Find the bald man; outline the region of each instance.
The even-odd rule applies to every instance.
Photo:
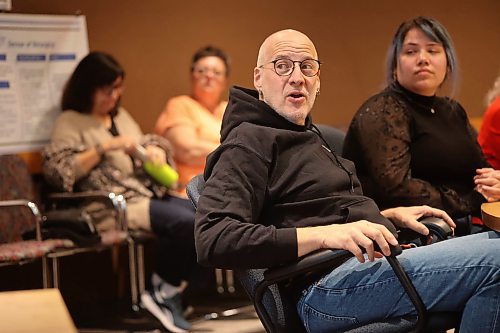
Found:
[[[414,314],[415,310],[403,291],[387,261],[379,258],[390,253],[389,244],[397,245],[396,233],[397,227],[411,228],[423,234],[430,232],[416,220],[425,214],[443,217],[453,228],[454,223],[443,211],[425,206],[395,208],[381,212],[371,199],[363,196],[353,163],[334,154],[312,123],[310,113],[320,88],[320,63],[315,46],[307,36],[295,30],[283,30],[270,35],[262,44],[254,72],[254,90],[232,87],[221,130],[221,146],[208,157],[204,175],[206,185],[198,204],[195,228],[196,249],[199,263],[221,268],[238,269],[272,267],[293,261],[303,255],[319,249],[346,249],[356,256],[311,284],[304,281],[295,285],[300,298],[297,304],[299,315],[311,332],[327,332],[342,331],[354,326],[386,318]],[[456,239],[429,246],[404,251],[399,257],[430,311],[465,311],[462,324],[465,332],[471,327],[484,327],[484,332],[494,332],[498,328],[500,289],[500,263],[498,233],[490,232]],[[382,253],[374,251],[375,242]],[[458,270],[466,263],[468,270]],[[474,306],[481,311],[472,313]]]

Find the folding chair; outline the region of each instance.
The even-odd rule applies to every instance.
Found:
[[[49,270],[46,257],[47,254],[59,248],[70,247],[74,245],[71,241],[60,239],[42,240],[41,235],[42,216],[34,198],[32,179],[24,162],[16,155],[1,155],[0,160],[0,267],[12,265],[23,265],[40,259],[42,263],[42,283],[44,288],[49,287]],[[22,240],[22,234],[27,231],[35,229],[35,240]]]

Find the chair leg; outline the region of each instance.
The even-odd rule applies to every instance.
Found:
[[[48,258],[44,256],[43,258],[42,256],[42,276],[43,288],[46,289],[51,287],[50,282],[50,276],[48,264]]]
[[[55,288],[59,289],[59,261],[57,257],[55,257],[51,259],[52,263],[52,287]]]
[[[218,294],[222,294],[226,292],[231,293],[231,294],[235,292],[234,279],[234,275],[232,270],[220,269],[215,269],[216,286]]]
[[[216,268],[215,271],[216,284],[217,292],[220,294],[224,293],[224,285],[222,269],[220,269]]]
[[[226,289],[230,294],[235,293],[234,279],[234,275],[232,270],[227,270],[225,271],[226,279]]]
[[[136,251],[135,247],[136,247],[134,240],[130,239],[128,243],[129,257],[130,288],[131,296],[132,310],[136,312],[140,310],[138,298],[137,281],[137,266]]]
[[[138,273],[138,278],[139,294],[142,294],[145,290],[145,275],[144,254],[144,248],[143,244],[137,244],[137,265],[138,270],[137,275]]]

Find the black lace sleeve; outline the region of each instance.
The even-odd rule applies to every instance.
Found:
[[[472,126],[465,110],[460,104],[456,102],[454,103],[457,103],[457,112],[459,112],[463,119],[467,129],[467,131],[473,140],[478,150],[478,151],[482,152],[482,149],[477,140],[478,134],[477,130]],[[485,157],[484,154],[481,154],[481,166],[486,168],[490,168],[492,167],[488,162]]]
[[[350,126],[348,135],[350,138],[345,151],[346,157],[354,159],[360,171],[360,178],[365,179],[369,184],[362,183],[372,190],[375,199],[380,206],[385,208],[398,206],[425,205],[443,209],[455,215],[470,211],[469,203],[451,189],[441,186],[437,187],[425,180],[412,177],[410,143],[411,145],[411,115],[404,104],[392,95],[382,94],[366,102],[355,116]],[[358,151],[354,152],[348,151],[353,149]]]

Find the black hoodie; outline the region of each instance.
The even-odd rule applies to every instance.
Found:
[[[297,125],[282,117],[264,102],[258,99],[257,91],[236,87],[230,90],[229,102],[223,118],[221,133],[221,146],[208,157],[204,175],[207,183],[198,204],[195,228],[196,249],[199,263],[222,268],[256,268],[271,267],[297,259],[297,245],[296,228],[351,222],[364,219],[385,225],[395,234],[395,229],[392,223],[380,214],[378,207],[371,199],[363,196],[353,163],[332,154],[323,140],[311,127],[311,118],[307,117],[305,126]]]

